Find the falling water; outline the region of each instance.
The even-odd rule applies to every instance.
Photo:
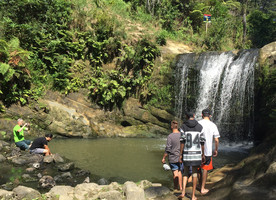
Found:
[[[244,140],[251,137],[253,126],[252,126],[254,107],[254,69],[258,55],[258,50],[243,50],[236,55],[232,52],[226,52],[222,53],[214,52],[203,53],[198,56],[194,54],[184,54],[179,56],[176,68],[176,85],[175,83],[177,94],[176,93],[175,111],[178,117],[182,119],[186,110],[195,110],[197,119],[201,119],[201,111],[206,108],[208,108],[212,111],[213,115],[212,119],[218,126],[222,135],[232,141]]]

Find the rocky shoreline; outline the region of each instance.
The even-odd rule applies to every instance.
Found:
[[[0,176],[0,180],[5,181],[0,187],[0,199],[60,199],[72,200],[79,199],[121,199],[153,199],[159,196],[170,196],[175,197],[168,188],[156,183],[154,184],[148,181],[144,180],[138,183],[128,181],[123,184],[115,182],[110,183],[106,180],[104,178],[96,177],[89,172],[75,167],[75,164],[57,154],[46,156],[35,154],[31,154],[27,151],[22,151],[12,143],[6,142],[0,139],[0,160],[2,172]]]

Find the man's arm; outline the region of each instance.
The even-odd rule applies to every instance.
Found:
[[[44,149],[48,151],[49,155],[53,154],[51,153],[49,148],[48,145],[44,145]]]
[[[165,160],[168,155],[171,151],[171,146],[172,148],[171,142],[171,138],[169,137],[168,136],[167,141],[165,149],[165,152],[162,159],[162,163],[165,163]]]
[[[167,162],[165,160],[168,155],[166,152],[165,152],[162,159],[162,163],[163,163]]]
[[[201,143],[202,157],[202,163],[205,163],[205,159],[204,148],[204,143]]]
[[[184,146],[184,142],[181,142],[180,145],[180,155],[179,162],[182,163],[183,161],[183,154]]]
[[[28,130],[28,128],[24,126],[27,126],[28,124],[29,123],[25,123],[21,128],[16,131],[20,133],[23,129],[24,130]],[[26,129],[24,129],[24,128],[25,128]]]
[[[215,138],[214,141],[215,139],[215,149],[213,155],[215,158],[218,154],[218,150],[219,142],[219,138]]]

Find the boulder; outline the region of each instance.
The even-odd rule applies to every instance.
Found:
[[[0,163],[6,160],[6,159],[1,153],[0,156]]]
[[[44,188],[51,188],[55,186],[56,184],[56,183],[53,177],[49,176],[43,176],[39,181],[39,187]]]
[[[12,157],[16,156],[17,157],[21,156],[21,152],[20,148],[16,147],[12,149],[11,154]]]
[[[271,42],[273,43],[270,43],[261,48],[260,53],[260,61],[262,65],[265,61],[268,61],[268,64],[271,65],[275,65],[276,55],[276,42]]]
[[[58,170],[63,172],[72,170],[73,168],[74,170],[74,163],[72,162],[68,163],[66,163],[58,166]]]
[[[63,163],[64,161],[64,159],[58,154],[54,154],[53,157],[55,163]]]
[[[276,173],[276,161],[272,163],[271,163],[269,167],[266,172],[266,173],[271,174],[269,173],[274,174]]]
[[[29,154],[31,155],[26,155],[18,157],[16,157],[12,159],[12,163],[20,165],[23,165],[31,163],[38,163],[42,161],[43,160],[43,156],[38,154]]]
[[[75,198],[79,200],[92,199],[97,199],[97,197],[98,193],[103,189],[100,186],[94,183],[81,183],[83,184],[78,184],[74,189]]]
[[[147,180],[142,180],[138,186],[143,189],[151,187],[153,184]]]
[[[9,200],[9,199],[13,199],[15,195],[14,192],[8,191],[1,189],[0,190],[0,199]]]
[[[42,197],[41,196],[41,195],[38,191],[31,188],[30,188],[23,186],[19,186],[15,188],[14,187],[13,191],[16,196],[16,199],[23,199],[30,200],[34,199]]]
[[[159,187],[150,187],[146,189],[145,189],[144,193],[145,191],[146,198],[154,198],[166,195],[169,193],[170,193],[170,191],[167,187],[161,186]]]
[[[45,163],[52,163],[54,161],[54,157],[51,155],[46,155],[48,156],[44,156],[43,161]]]
[[[119,191],[113,190],[105,192],[101,192],[98,196],[99,199],[110,200],[122,200],[123,198],[123,196]]]
[[[74,188],[70,186],[54,186],[49,192],[45,194],[47,198],[51,199],[66,200],[72,200],[76,199],[74,197]]]
[[[117,182],[113,182],[109,184],[110,185],[103,187],[106,188],[108,190],[114,190],[121,191],[122,189],[122,188]]]
[[[125,182],[123,186],[123,190],[126,196],[126,199],[129,200],[144,200],[145,198],[145,194],[143,189],[138,187],[134,182],[126,181],[128,182]]]

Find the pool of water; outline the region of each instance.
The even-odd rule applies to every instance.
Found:
[[[170,171],[164,171],[162,165],[161,160],[163,155],[166,142],[166,138],[157,139],[129,138],[105,138],[103,139],[53,139],[49,144],[52,153],[58,153],[75,162],[76,166],[90,171],[92,175],[105,178],[110,181],[115,181],[121,183],[123,183],[128,180],[136,182],[147,179],[152,182],[157,182],[169,187],[172,187],[172,175]],[[249,148],[253,145],[226,145],[220,144],[219,153],[218,157],[214,159],[214,167],[216,168],[224,166],[226,164],[236,163],[238,162],[248,155]]]

